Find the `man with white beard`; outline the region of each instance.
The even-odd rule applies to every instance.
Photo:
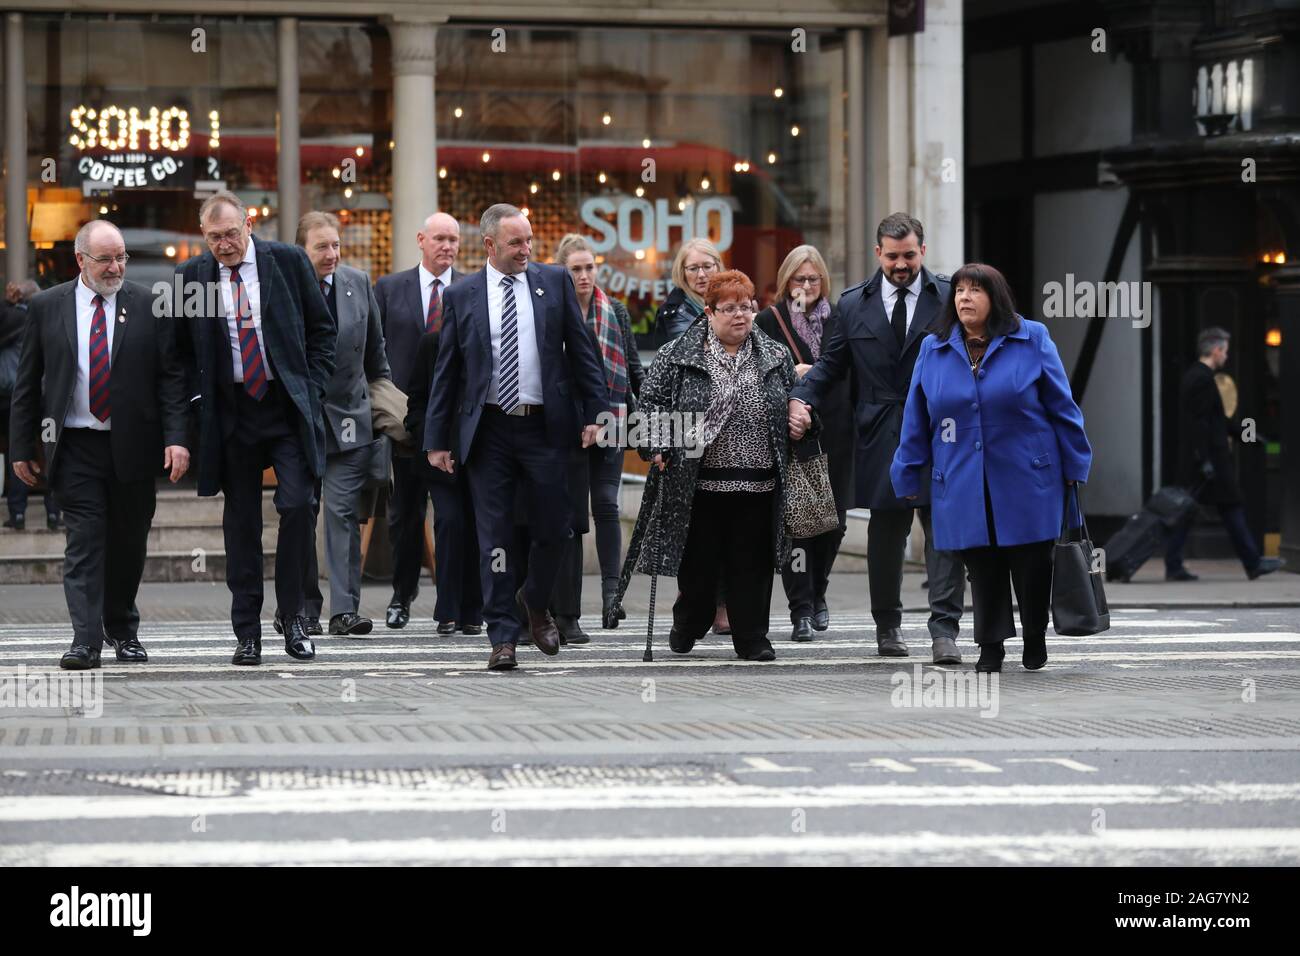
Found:
[[[110,643],[119,662],[144,663],[148,656],[137,638],[139,615],[135,600],[145,563],[147,539],[155,509],[157,474],[164,468],[175,483],[189,466],[184,375],[176,353],[172,318],[156,315],[150,289],[124,280],[128,257],[121,232],[110,222],[95,219],[81,228],[74,243],[80,276],[32,298],[11,406],[10,451],[15,475],[31,487],[41,470],[36,444],[43,444],[45,474],[64,515],[67,532],[63,580],[74,642],[60,663],[67,670],[100,668],[102,644]]]

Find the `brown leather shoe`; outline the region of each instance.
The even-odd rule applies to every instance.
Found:
[[[513,669],[517,666],[514,643],[504,643],[493,646],[488,665],[488,670],[508,670]]]
[[[537,612],[527,605],[523,595],[523,590],[521,587],[516,594],[516,599],[519,605],[524,608],[527,615],[530,635],[533,643],[546,656],[554,656],[558,654],[560,646],[560,635],[557,625],[548,610]]]

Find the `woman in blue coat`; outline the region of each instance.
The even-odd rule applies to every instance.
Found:
[[[891,466],[891,481],[899,497],[914,497],[930,481],[935,549],[960,551],[972,581],[975,640],[981,651],[976,671],[1000,671],[1006,638],[1015,635],[1010,596],[1014,585],[1024,639],[1023,665],[1031,671],[1046,663],[1045,636],[1049,616],[1053,543],[1061,528],[1067,485],[1088,480],[1092,451],[1060,357],[1045,325],[1018,316],[1006,279],[990,265],[968,264],[956,272],[938,329],[922,343],[906,402],[900,444]]]

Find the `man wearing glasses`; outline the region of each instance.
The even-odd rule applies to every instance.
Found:
[[[223,521],[227,582],[232,594],[231,620],[237,643],[233,665],[261,664],[261,612],[263,603],[262,472],[273,466],[277,483],[273,502],[280,517],[275,560],[275,588],[278,607],[287,615],[283,622],[286,653],[299,660],[313,660],[314,650],[302,612],[304,562],[313,542],[315,484],[325,473],[323,399],[335,365],[336,326],[306,253],[296,246],[252,238],[251,221],[240,198],[225,190],[209,197],[200,208],[199,223],[208,251],[177,266],[185,303],[176,302],[178,344],[190,378],[188,395],[198,415],[198,495],[207,497],[221,491],[225,498]],[[190,296],[195,284],[209,295]]]
[[[31,301],[11,408],[10,446],[15,476],[32,487],[41,469],[36,456],[37,441],[43,444],[46,476],[63,512],[67,531],[63,581],[73,635],[72,648],[62,657],[61,667],[74,671],[100,668],[103,643],[113,646],[118,662],[144,663],[148,655],[137,638],[139,615],[135,601],[146,558],[147,539],[155,509],[155,478],[162,467],[174,483],[187,471],[189,459],[183,371],[177,357],[171,319],[156,316],[150,289],[124,280],[128,259],[122,234],[108,221],[94,220],[79,229],[74,245],[80,277],[36,295]]]

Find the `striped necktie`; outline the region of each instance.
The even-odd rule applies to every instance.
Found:
[[[440,331],[442,310],[440,291],[441,284],[440,279],[435,278],[432,288],[426,320],[425,333]]]
[[[107,338],[105,304],[103,297],[97,294],[93,298],[94,311],[89,336],[89,388],[88,395],[90,412],[101,422],[106,422],[110,416],[111,408],[109,389],[110,367],[110,352]]]
[[[244,388],[252,398],[260,401],[266,393],[268,385],[257,334],[245,285],[239,275],[239,265],[231,268],[231,289],[235,304]]]
[[[511,413],[519,404],[518,327],[513,277],[507,276],[501,279],[502,294],[500,363],[498,381],[498,403],[504,412]]]

